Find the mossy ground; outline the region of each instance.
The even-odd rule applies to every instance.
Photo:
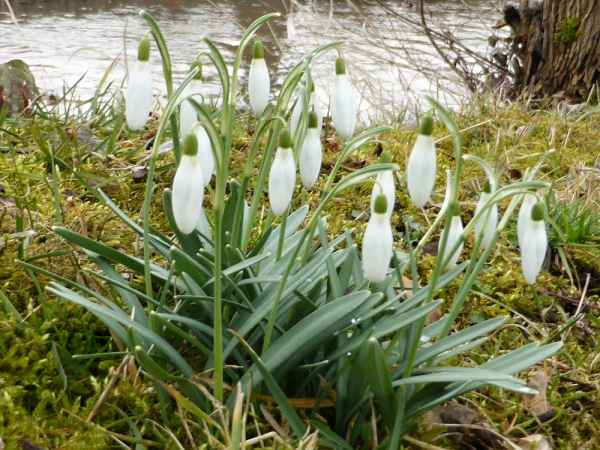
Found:
[[[140,241],[106,208],[80,182],[102,187],[129,215],[138,220],[145,185],[131,176],[135,167],[140,166],[155,124],[142,136],[120,132],[108,155],[78,131],[83,126],[75,121],[54,115],[6,119],[0,126],[0,234],[0,288],[23,320],[0,307],[0,436],[9,450],[29,443],[52,449],[117,448],[116,439],[132,443],[139,430],[151,447],[170,448],[169,436],[160,426],[171,429],[186,442],[178,416],[160,417],[159,400],[145,380],[133,377],[121,379],[91,424],[85,421],[120,360],[72,357],[76,355],[118,351],[104,326],[80,308],[55,300],[44,293],[45,278],[23,269],[16,260],[25,260],[101,290],[96,280],[87,273],[86,257],[54,236],[51,226],[60,224],[129,253],[140,254]],[[556,449],[600,449],[600,233],[597,224],[575,242],[554,241],[553,251],[536,286],[527,286],[521,276],[514,227],[502,238],[493,258],[467,302],[460,321],[473,322],[505,313],[512,319],[484,345],[461,359],[460,364],[476,363],[532,340],[565,339],[565,349],[542,365],[548,376],[547,398],[552,412],[536,417],[525,398],[489,387],[462,398],[461,403],[477,413],[482,424],[503,436],[516,438],[539,433],[545,435]],[[600,211],[600,114],[568,115],[553,111],[532,111],[521,105],[497,105],[487,100],[475,102],[457,116],[463,135],[465,152],[483,157],[495,167],[502,182],[517,179],[548,149],[554,149],[542,172],[542,179],[551,182],[561,205],[578,204],[586,211]],[[358,240],[366,223],[371,186],[365,185],[343,193],[328,210],[331,232],[350,228]],[[437,209],[435,205],[422,212],[412,207],[403,186],[398,190],[394,221],[399,245],[406,239],[418,238]],[[462,428],[439,429],[431,426],[428,416],[415,437],[448,448],[471,448]],[[463,220],[469,219],[486,178],[476,165],[467,162],[462,183]],[[403,168],[415,136],[413,127],[399,126],[380,141]],[[441,205],[444,169],[453,165],[451,142],[440,125],[433,132],[439,142],[440,177],[434,202]],[[242,163],[249,143],[250,122],[246,117],[236,132],[233,174]],[[171,155],[162,158],[157,171],[157,193],[170,185],[175,168]],[[343,166],[347,172],[377,160],[375,145],[366,147]],[[323,173],[332,167],[340,146],[328,133]],[[591,274],[583,304],[583,318],[565,332],[564,326],[577,310],[587,275]],[[152,225],[168,230],[158,194],[152,208]],[[91,131],[97,138],[111,140],[113,121],[91,125]],[[316,205],[319,190],[299,191],[296,202]],[[433,256],[425,257],[419,269],[422,277],[428,276]]]

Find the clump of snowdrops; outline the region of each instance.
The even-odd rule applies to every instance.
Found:
[[[479,273],[484,269],[500,235],[522,201],[518,217],[518,234],[526,282],[534,283],[546,254],[545,209],[539,199],[546,184],[535,179],[541,163],[529,170],[521,181],[500,187],[491,166],[482,159],[462,153],[461,136],[449,112],[430,99],[432,110],[454,138],[455,165],[447,174],[445,202],[422,239],[412,247],[396,238],[391,226],[397,189],[407,188],[413,203],[421,208],[430,203],[437,173],[433,115],[424,115],[405,172],[384,153],[380,162],[339,178],[341,164],[389,127],[375,127],[356,132],[356,98],[337,42],[315,49],[290,70],[277,95],[272,92],[262,44],[253,36],[275,13],[258,18],[244,33],[231,68],[210,39],[179,87],[174,89],[167,45],[155,20],[142,10],[162,59],[168,102],[162,110],[150,158],[142,225],[131,219],[99,189],[95,193],[144,242],[143,255],[129,255],[60,226],[54,229],[62,238],[80,247],[97,266],[96,276],[109,288],[111,296],[58,276],[47,288],[54,295],[88,309],[111,330],[112,336],[157,387],[166,413],[168,398],[202,421],[211,423],[212,399],[231,408],[239,395],[268,390],[297,438],[316,428],[324,445],[350,449],[372,440],[374,431],[384,448],[399,448],[402,436],[410,430],[419,415],[466,392],[488,385],[527,394],[535,392],[514,375],[555,353],[562,344],[531,344],[502,354],[476,367],[452,367],[447,361],[480,345],[507,320],[500,316],[455,331],[454,324]],[[318,207],[293,209],[294,197],[301,189],[312,189],[320,174],[322,115],[311,72],[313,62],[328,52],[338,52],[331,120],[342,146],[335,163],[327,175]],[[341,191],[365,182],[372,186],[369,219],[359,250],[351,229],[331,238],[322,212]],[[131,130],[142,129],[152,106],[149,73],[150,40],[143,38],[134,70],[129,71],[126,101],[126,120]],[[256,124],[242,173],[230,173],[233,128],[237,118],[239,70],[250,55],[247,95]],[[172,158],[177,166],[171,189],[162,193],[165,214],[173,232],[164,235],[151,227],[149,210],[154,191],[155,166],[159,157]],[[462,165],[478,163],[488,180],[471,221],[463,225],[459,193]],[[221,85],[221,104],[214,110],[201,103],[202,64],[215,66]],[[438,238],[438,255],[429,279],[419,279],[417,267],[425,244]],[[293,405],[292,397],[314,398],[313,408],[300,413]],[[445,303],[448,313],[429,323],[428,315]],[[162,157],[159,148],[169,138],[173,143],[173,152]],[[449,299],[443,288],[453,281],[459,285],[456,294]],[[259,211],[268,206],[269,218],[261,221]],[[474,240],[469,254],[464,253],[466,239]],[[508,198],[502,215],[497,205]],[[382,426],[372,428],[373,414]],[[125,277],[124,271],[136,273],[139,277]]]

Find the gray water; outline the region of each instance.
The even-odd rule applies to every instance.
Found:
[[[390,13],[386,6],[409,20],[419,21],[416,0],[377,1],[341,0],[306,1],[290,5],[290,0],[214,0],[210,1],[174,0],[147,1],[141,0],[10,0],[17,24],[11,17],[4,1],[0,0],[0,62],[15,58],[23,59],[29,64],[42,91],[60,94],[65,86],[71,86],[84,75],[76,89],[82,98],[94,93],[105,72],[110,68],[108,78],[119,85],[125,75],[126,57],[135,57],[137,42],[148,29],[137,13],[142,7],[154,15],[166,37],[173,62],[175,81],[180,80],[194,57],[205,49],[201,41],[204,36],[212,39],[230,62],[243,29],[264,13],[276,11],[282,14],[258,33],[267,48],[267,60],[275,85],[281,82],[289,69],[306,53],[317,46],[333,41],[344,41],[342,49],[349,62],[349,71],[361,100],[361,110],[365,119],[416,105],[424,94],[443,95],[447,103],[459,103],[465,93],[451,71],[443,63],[421,32]],[[477,0],[430,1],[426,2],[427,18],[435,25],[452,32],[464,43],[484,54],[488,51],[487,39],[500,15],[502,2]],[[335,53],[330,53],[315,63],[313,73],[321,101],[327,105],[333,82]],[[152,56],[156,94],[164,93],[158,52],[154,47]],[[216,72],[207,66],[207,95],[218,95]]]

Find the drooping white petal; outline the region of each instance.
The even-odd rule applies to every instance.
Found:
[[[522,242],[520,242],[521,256],[521,264],[524,277],[528,284],[533,284],[540,272],[546,255],[548,243],[546,228],[543,220],[537,221],[531,220],[524,224],[522,229],[523,237]]]
[[[200,216],[202,207],[204,184],[202,176],[202,171],[196,156],[182,155],[179,165],[174,178],[172,189],[172,201],[173,213],[177,227],[182,233],[187,234],[191,233],[195,228]]]
[[[376,182],[373,186],[371,197],[371,211],[373,214],[375,201],[378,195],[382,193],[384,194],[387,200],[387,207],[386,214],[389,218],[393,212],[395,200],[395,185],[393,171],[389,170],[390,171],[381,172],[377,175]]]
[[[215,167],[214,156],[212,150],[212,145],[209,137],[204,127],[200,124],[196,124],[194,129],[198,142],[198,152],[197,157],[202,171],[203,179],[205,186],[209,184],[214,173]]]
[[[483,213],[480,219],[475,222],[475,233],[476,239],[481,239],[481,244],[483,249],[487,249],[491,243],[497,227],[499,218],[499,214],[497,204],[495,203]],[[475,214],[476,216],[482,211],[485,204],[490,198],[491,194],[484,191],[481,195],[476,207]]]
[[[531,194],[526,194],[523,199],[519,212],[517,222],[517,236],[520,249],[523,245],[526,238],[525,232],[529,225],[532,220],[531,216],[532,214],[532,210],[536,203],[537,199],[535,195]]]
[[[151,67],[148,61],[137,61],[129,68],[128,82],[125,99],[126,119],[128,127],[132,130],[141,130],[144,126],[152,110],[153,100]]]
[[[295,134],[297,131],[299,124],[303,108],[304,96],[304,90],[298,97],[297,95],[296,101],[294,105],[290,119],[290,131]],[[322,130],[323,120],[323,112],[320,106],[319,100],[316,92],[313,92],[309,100],[309,105],[307,113],[314,110],[317,115],[317,128],[319,131]]]
[[[180,136],[183,137],[187,136],[194,126],[198,121],[197,115],[196,111],[190,102],[186,100],[181,104],[180,115]],[[193,79],[186,87],[183,94],[184,97],[193,96],[194,100],[199,101],[199,98],[195,95],[200,93],[202,84],[201,80]]]
[[[269,102],[270,88],[270,79],[268,69],[264,58],[254,58],[251,63],[248,82],[248,87],[250,102],[250,104],[256,117],[261,116]]]
[[[442,240],[441,235],[438,244],[438,257],[443,259],[442,261],[446,260],[450,254],[450,252],[461,239],[464,230],[461,217],[458,215],[452,217],[449,228],[445,254],[442,257],[441,250],[441,244]],[[463,249],[463,242],[461,242],[456,250],[449,258],[448,262],[445,267],[445,269],[450,269],[456,266],[458,259],[459,259]]]
[[[322,145],[321,143],[319,129],[315,128],[309,128],[305,137],[299,159],[300,173],[303,185],[307,188],[311,188],[318,178],[321,167],[322,159]]]
[[[393,251],[393,237],[392,230],[389,218],[386,214],[379,214],[372,212],[363,237],[362,250],[362,265],[365,278],[370,281],[375,282],[381,282],[384,280],[388,270]]]
[[[290,204],[294,191],[296,179],[296,167],[293,154],[291,148],[286,149],[279,147],[276,152],[270,171],[269,178],[269,199],[272,211],[277,216],[284,214]]]
[[[407,183],[409,194],[413,202],[417,207],[422,208],[430,199],[435,182],[436,170],[436,158],[435,145],[432,137],[425,135],[418,135],[407,164]]]
[[[356,106],[351,83],[347,74],[336,75],[334,99],[332,111],[333,124],[338,134],[344,139],[349,139],[354,134],[357,118]]]

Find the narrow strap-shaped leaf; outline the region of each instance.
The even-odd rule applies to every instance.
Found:
[[[306,432],[306,427],[296,411],[289,402],[287,397],[273,376],[260,357],[244,339],[238,335],[237,337],[250,355],[273,397],[283,415],[288,421],[297,438],[302,438]]]

